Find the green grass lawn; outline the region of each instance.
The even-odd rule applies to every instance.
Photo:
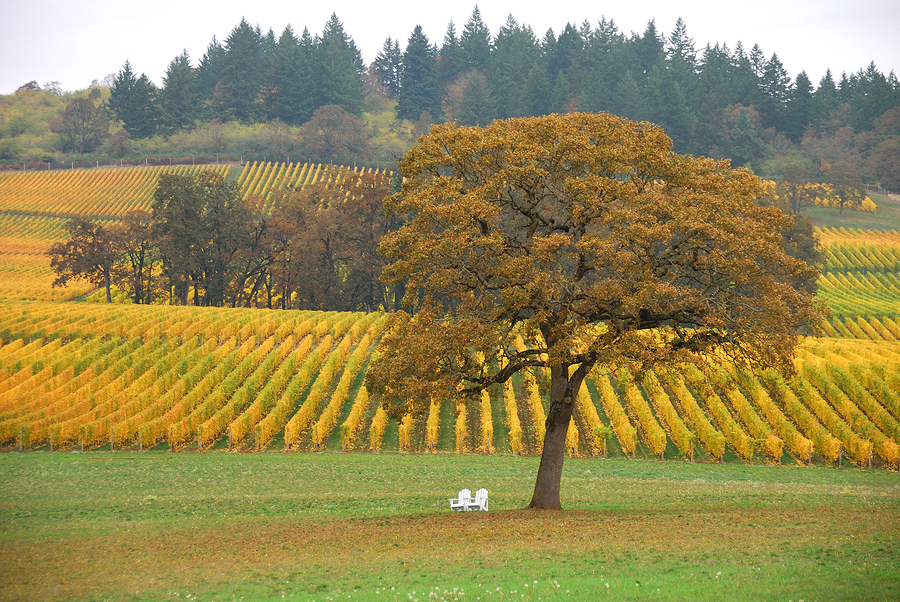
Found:
[[[523,511],[529,500],[538,459],[507,456],[363,454],[87,453],[0,454],[0,598],[7,600],[535,600],[900,600],[900,475],[880,470],[696,464],[681,461],[565,460],[562,513]],[[461,487],[490,489],[490,513],[450,513],[447,502]]]

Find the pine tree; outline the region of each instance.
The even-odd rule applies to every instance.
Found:
[[[644,93],[629,70],[617,88],[617,107],[616,114],[624,116],[630,119],[638,121],[649,119],[649,113],[646,99]]]
[[[670,71],[659,65],[651,71],[647,92],[649,108],[649,119],[663,127],[667,135],[672,138],[676,152],[684,152],[690,147],[693,134],[695,118],[678,83]]]
[[[548,28],[543,37],[540,43],[544,73],[551,85],[555,82],[556,73],[551,71],[550,58],[556,55],[557,38],[552,28]]]
[[[364,88],[361,76],[364,66],[360,52],[355,43],[345,32],[342,24],[334,12],[326,25],[316,47],[314,55],[314,69],[316,89],[318,93],[317,106],[336,105],[353,115],[361,116],[364,103]]]
[[[750,109],[738,106],[739,113],[729,133],[729,139],[725,141],[723,152],[732,159],[733,166],[744,166],[754,159],[762,156],[764,148],[760,136],[759,127],[750,120]]]
[[[657,32],[655,20],[651,19],[648,23],[642,36],[635,37],[634,41],[634,45],[640,69],[640,74],[645,78],[649,77],[650,70],[655,66],[663,62],[665,58],[665,42],[664,37]]]
[[[707,44],[702,52],[699,65],[698,80],[698,94],[701,104],[706,107],[713,107],[717,109],[721,109],[735,101],[729,91],[728,84],[730,80],[730,59],[728,55],[718,44],[714,45]]]
[[[584,109],[594,112],[616,110],[612,92],[624,76],[626,69],[622,61],[624,38],[613,21],[603,18],[589,34],[582,33],[584,48],[578,59],[578,66],[580,73],[581,98],[584,103]]]
[[[774,52],[771,58],[767,63],[763,75],[760,80],[763,97],[759,107],[764,127],[774,127],[779,130],[784,130],[787,117],[787,109],[792,89],[790,76]]]
[[[459,125],[486,126],[490,124],[496,116],[496,103],[490,93],[485,77],[477,72],[472,72],[463,88],[463,93],[459,108],[458,119]]]
[[[553,86],[551,105],[552,111],[556,113],[566,113],[573,100],[576,96],[573,91],[566,73],[559,73]]]
[[[436,59],[437,51],[429,42],[421,25],[416,25],[408,41],[401,67],[401,85],[397,110],[397,117],[417,122],[422,113],[428,113],[434,120],[441,114],[441,90],[438,84],[436,72],[437,63]]]
[[[455,25],[451,19],[448,25],[443,41],[437,61],[437,75],[439,84],[443,88],[455,81],[465,70],[465,60],[460,46],[460,42],[456,32]]]
[[[189,53],[185,49],[181,54],[171,61],[163,78],[163,87],[159,92],[159,101],[161,112],[161,126],[167,132],[172,133],[179,130],[192,129],[199,116],[198,105],[198,99],[195,70],[191,67]]]
[[[389,36],[385,41],[381,50],[376,57],[372,64],[376,75],[390,97],[395,99],[399,96],[400,84],[400,71],[402,59],[402,54],[400,50],[398,41],[392,40]]]
[[[688,101],[692,103],[696,94],[697,76],[697,52],[694,45],[694,41],[687,34],[686,26],[683,20],[679,17],[676,22],[675,28],[666,42],[665,51],[667,59],[668,70]]]
[[[551,101],[549,92],[551,87],[542,61],[538,60],[533,65],[529,73],[525,82],[525,95],[524,100],[526,111],[529,116],[541,116],[550,114],[552,111]]]
[[[110,112],[121,121],[124,121],[129,109],[129,101],[131,93],[137,81],[137,77],[133,70],[129,60],[126,61],[122,68],[116,76],[113,85],[110,90],[110,95],[107,101],[107,107]]]
[[[728,104],[742,104],[746,106],[759,106],[762,101],[762,97],[759,77],[757,76],[752,57],[744,52],[743,46],[739,41],[732,56],[730,69],[731,75],[729,83],[723,86],[723,92],[730,91]]]
[[[144,73],[139,77],[135,76],[129,61],[127,61],[115,79],[107,104],[108,108],[122,123],[124,128],[132,138],[148,138],[156,133],[159,112],[157,104],[157,88]]]
[[[758,79],[763,79],[767,65],[764,53],[758,44],[755,44],[751,49],[749,56],[749,60],[754,73]]]
[[[291,27],[287,26],[279,38],[274,53],[270,78],[272,85],[269,97],[269,114],[273,118],[292,125],[301,125],[310,119],[313,113],[312,102],[314,94],[312,88],[312,77],[308,50],[301,46],[301,41],[297,39]],[[305,29],[304,35],[309,42],[309,32]]]
[[[810,120],[810,114],[813,96],[813,86],[804,69],[797,76],[790,94],[784,133],[794,142],[798,142]]]
[[[196,91],[201,104],[199,108],[202,117],[206,119],[224,118],[219,87],[224,66],[226,53],[225,49],[214,36],[199,62],[196,74]]]
[[[852,108],[851,119],[855,131],[871,130],[875,119],[893,106],[894,91],[892,86],[884,75],[878,70],[873,60],[865,70],[861,69],[855,74],[855,82],[850,100]]]
[[[846,72],[842,72],[841,79],[837,87],[839,104],[850,103],[853,98],[855,83],[855,79],[848,76]]]
[[[837,107],[839,103],[838,91],[831,70],[827,69],[825,74],[820,81],[818,86],[813,95],[810,111],[810,125],[817,125],[826,119]]]
[[[243,18],[240,23],[231,31],[225,42],[226,52],[220,77],[219,90],[226,116],[244,123],[251,123],[262,117],[261,89],[263,82],[262,44],[263,37],[258,26],[253,27]]]
[[[559,75],[567,71],[577,59],[583,49],[584,43],[579,32],[571,23],[567,23],[563,29],[555,43],[548,47],[548,51],[546,55],[547,73],[549,79],[554,83]]]
[[[460,40],[460,48],[466,71],[474,69],[484,73],[490,59],[491,45],[491,33],[483,21],[478,6],[476,5],[469,20],[464,27]]]
[[[496,37],[488,70],[488,76],[497,104],[497,116],[501,118],[524,116],[528,113],[525,100],[526,94],[522,84],[527,78],[532,67],[539,58],[540,52],[535,36],[530,28],[521,26],[510,14]]]

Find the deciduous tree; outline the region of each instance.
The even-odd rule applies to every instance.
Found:
[[[68,103],[60,116],[51,121],[50,130],[63,136],[63,148],[80,154],[96,150],[109,136],[109,122],[102,108],[96,104],[101,94],[98,88],[93,88],[86,98],[82,97],[76,98]]]
[[[790,373],[799,324],[819,319],[810,294],[794,287],[795,280],[816,270],[785,253],[783,232],[791,228],[793,219],[778,209],[753,203],[765,187],[750,171],[730,168],[727,162],[673,154],[671,141],[658,127],[605,114],[575,114],[496,121],[488,128],[437,126],[403,157],[400,166],[406,180],[401,191],[386,202],[389,210],[407,218],[404,225],[384,237],[380,248],[390,262],[383,274],[387,282],[407,281],[408,311],[393,313],[391,327],[368,371],[366,385],[393,417],[426,411],[432,403],[465,400],[527,368],[548,368],[550,397],[543,451],[530,508],[560,509],[560,485],[566,438],[577,392],[594,366],[645,365],[703,360],[716,351],[752,365],[768,365]],[[526,350],[515,347],[517,336],[525,338]]]
[[[827,183],[831,185],[831,202],[840,208],[838,213],[842,215],[844,207],[855,207],[860,206],[865,198],[865,187],[861,180],[858,168],[848,161],[839,161],[833,164],[827,165],[822,168]]]
[[[82,279],[94,285],[105,289],[107,303],[111,303],[111,285],[112,269],[117,257],[112,234],[102,225],[79,218],[74,218],[65,224],[67,236],[66,240],[53,244],[47,253],[51,261],[51,265],[57,276],[52,286],[65,286],[69,280]]]
[[[210,171],[203,171],[195,177],[170,174],[161,175],[155,191],[152,205],[154,221],[155,236],[158,241],[170,287],[183,304],[187,304],[190,287],[194,287],[194,305],[222,306],[236,267],[232,261],[241,244],[242,230],[248,219],[247,208],[242,202],[239,184],[227,183],[221,175]]]
[[[152,230],[152,214],[142,211],[134,211],[127,214],[122,221],[111,228],[111,234],[116,254],[116,264],[113,269],[113,281],[130,295],[134,304],[151,304],[153,295],[153,272],[158,262],[155,242]]]
[[[368,160],[370,134],[364,122],[336,105],[326,105],[317,109],[310,120],[300,128],[299,143],[307,155],[323,162],[332,162],[340,164],[351,164]]]
[[[389,191],[389,179],[384,175],[363,174],[348,181],[342,188],[317,183],[302,190],[282,193],[272,219],[272,271],[275,288],[282,291],[282,307],[292,306],[303,309],[338,310],[368,310],[386,304],[385,290],[378,280],[384,261],[375,251],[388,225],[384,217],[384,200]]]
[[[813,206],[816,198],[821,192],[820,187],[811,182],[811,173],[806,167],[796,164],[790,164],[785,167],[782,180],[776,185],[776,193],[782,209],[798,216],[803,209]]]

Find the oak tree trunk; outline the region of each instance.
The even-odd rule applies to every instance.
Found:
[[[570,380],[567,367],[551,367],[550,405],[545,425],[545,434],[542,455],[532,499],[529,508],[551,510],[561,510],[560,491],[563,463],[566,449],[566,438],[569,425],[573,413],[575,395],[583,379]]]

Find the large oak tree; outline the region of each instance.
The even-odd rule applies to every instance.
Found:
[[[784,253],[783,233],[792,227],[792,218],[776,208],[759,206],[753,201],[764,193],[762,182],[747,170],[730,168],[727,162],[672,153],[672,141],[656,126],[604,114],[574,114],[498,121],[486,128],[437,126],[410,151],[399,164],[406,180],[401,191],[387,200],[387,209],[406,218],[405,225],[385,236],[380,248],[390,262],[382,275],[389,282],[406,281],[408,311],[397,312],[367,375],[367,385],[394,417],[426,411],[430,403],[464,400],[528,367],[549,370],[549,403],[543,452],[530,507],[558,510],[566,434],[579,388],[595,365],[644,367],[659,363],[706,360],[714,351],[749,364],[772,366],[790,373],[798,326],[817,318],[811,294],[793,285],[814,275],[814,268]],[[526,349],[515,345],[518,336],[525,337]]]

